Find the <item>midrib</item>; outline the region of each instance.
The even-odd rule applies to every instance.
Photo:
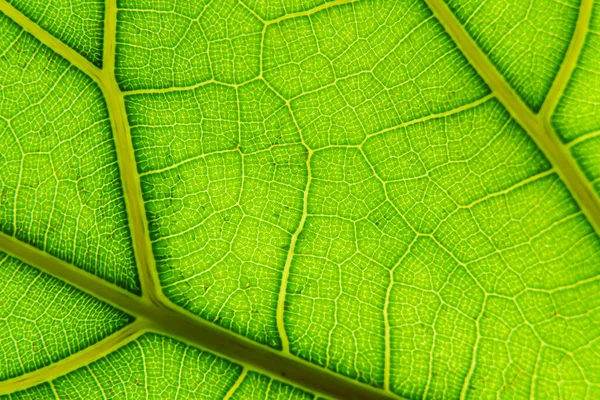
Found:
[[[27,374],[29,380],[19,386],[22,390],[35,382],[39,383],[78,368],[109,349],[113,350],[146,330],[156,331],[215,352],[247,367],[330,397],[350,399],[398,399],[398,397],[262,345],[206,321],[172,304],[162,296],[155,268],[140,185],[123,97],[114,77],[114,68],[116,21],[116,0],[108,0],[106,7],[104,56],[105,69],[100,69],[69,47],[30,20],[4,0],[0,0],[0,10],[43,43],[55,51],[96,81],[104,93],[112,122],[132,235],[142,290],[148,296],[138,297],[78,268],[4,234],[0,234],[0,249],[136,317],[138,322],[127,330],[123,330],[87,349],[78,357],[79,353],[60,362]],[[583,0],[576,31],[566,58],[540,114],[534,115],[522,101],[441,0],[425,0],[437,18],[514,119],[526,130],[548,158],[596,230],[600,232],[600,205],[589,183],[552,130],[549,120],[550,115],[565,87],[581,48],[591,14],[592,0]],[[16,383],[17,377],[0,383],[0,394]]]
[[[195,346],[211,351],[246,367],[331,398],[348,399],[393,399],[398,400],[399,397],[351,379],[272,348],[260,344],[198,317],[172,304],[165,302],[158,302],[137,296],[102,279],[3,233],[0,233],[0,249],[17,258],[76,287],[89,294],[135,317],[140,330],[158,332],[178,339]],[[72,356],[60,362],[29,373],[26,381],[19,383],[20,377],[0,382],[0,394],[7,392],[7,388],[25,389],[27,384],[45,382],[58,376],[76,369],[97,358],[91,349],[97,348],[104,349],[108,338],[85,350],[87,355],[82,357]],[[124,344],[133,338],[132,334],[122,338]],[[113,343],[110,348],[114,350],[120,346]]]
[[[81,352],[56,363],[19,377],[0,382],[0,394],[25,389],[31,385],[42,383],[74,370],[127,343],[141,333],[150,330],[177,338],[187,343],[214,352],[248,368],[332,398],[349,399],[399,399],[399,397],[341,375],[285,353],[260,344],[200,318],[178,307],[165,298],[160,288],[149,236],[140,183],[124,102],[124,97],[115,80],[114,71],[116,27],[116,0],[106,0],[106,10],[103,61],[104,68],[100,69],[35,23],[5,1],[0,0],[0,10],[24,29],[88,75],[98,84],[105,97],[113,128],[129,221],[143,295],[140,297],[5,234],[0,232],[0,249],[21,260],[72,285],[93,296],[135,317],[134,326],[118,332]]]

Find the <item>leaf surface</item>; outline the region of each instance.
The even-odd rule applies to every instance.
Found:
[[[591,1],[385,0],[329,1],[218,0],[193,2],[120,0],[94,1],[53,0],[48,2],[0,0],[0,142],[2,146],[0,190],[0,324],[0,394],[10,398],[109,398],[287,399],[338,398],[595,398],[600,396],[600,284],[600,167],[598,133],[600,129],[600,3]]]

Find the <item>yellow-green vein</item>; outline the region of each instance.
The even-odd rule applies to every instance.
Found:
[[[600,233],[600,205],[589,183],[576,163],[554,133],[549,129],[550,125],[541,116],[533,113],[511,87],[495,66],[477,45],[444,2],[440,0],[425,0],[428,5],[438,20],[471,64],[488,85],[496,96],[511,115],[531,137],[549,160],[576,201],[597,233]]]
[[[155,303],[146,298],[141,298],[105,281],[100,278],[50,255],[32,246],[23,243],[5,234],[0,233],[0,249],[5,252],[110,304],[135,317],[141,323],[139,327],[176,338],[191,345],[211,351],[244,366],[284,381],[333,398],[346,399],[399,399],[395,395],[333,372],[298,358],[253,341],[205,320],[168,302]],[[42,369],[31,373],[32,376],[37,373],[36,382],[48,381],[44,375],[46,370]]]
[[[139,320],[130,324],[104,339],[68,357],[44,367],[17,377],[0,382],[0,395],[8,394],[35,386],[45,382],[49,382],[55,379],[103,357],[130,342],[141,335],[144,331],[144,322]]]
[[[548,123],[562,95],[575,68],[589,29],[594,0],[581,0],[578,17],[573,35],[564,59],[538,114]]]
[[[143,296],[147,297],[154,301],[158,301],[162,294],[149,235],[144,203],[142,195],[141,186],[125,106],[124,97],[118,86],[114,73],[116,56],[116,42],[117,8],[116,0],[106,0],[105,19],[103,63],[100,86],[104,94],[112,125],[124,194],[128,215],[129,222]]]

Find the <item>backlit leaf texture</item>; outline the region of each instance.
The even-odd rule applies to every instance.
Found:
[[[600,393],[600,1],[584,0],[189,0],[0,0],[0,388],[0,399],[597,399]]]

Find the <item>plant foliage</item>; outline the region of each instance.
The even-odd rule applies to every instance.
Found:
[[[0,399],[310,399],[320,396],[360,399],[600,398],[600,1],[586,0],[152,0],[0,0]]]

